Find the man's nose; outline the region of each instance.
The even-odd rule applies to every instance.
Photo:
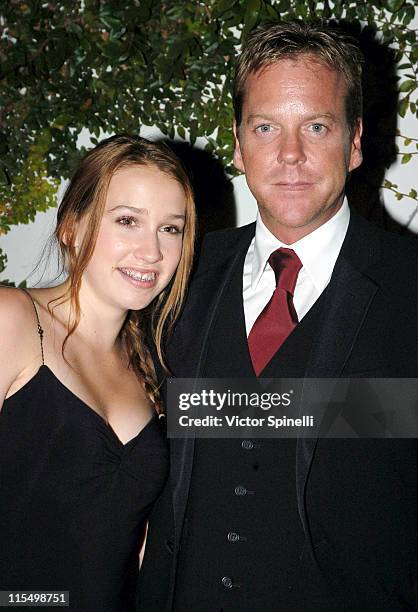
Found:
[[[134,249],[134,255],[137,260],[142,261],[149,264],[151,263],[155,263],[161,260],[163,257],[160,246],[158,234],[153,232],[144,232],[141,236],[139,241],[136,245]]]
[[[279,163],[284,163],[290,165],[294,165],[305,162],[306,158],[303,141],[300,135],[295,133],[285,133],[280,138],[278,154],[277,155],[277,159]]]

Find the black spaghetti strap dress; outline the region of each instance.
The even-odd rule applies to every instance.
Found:
[[[147,516],[167,477],[168,457],[166,442],[156,415],[128,444],[123,444],[102,417],[64,386],[44,363],[35,375],[25,386],[4,402],[0,415],[0,590],[69,591],[69,610],[76,612],[122,612],[134,610],[134,602],[138,563],[139,544]],[[38,320],[38,330],[42,342],[42,330]]]

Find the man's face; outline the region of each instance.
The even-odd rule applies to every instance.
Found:
[[[313,56],[305,55],[292,59],[284,59],[248,76],[245,86],[241,125],[234,127],[236,142],[234,157],[235,166],[246,174],[246,179],[250,189],[257,201],[262,220],[271,232],[284,243],[291,244],[322,225],[336,213],[342,204],[347,173],[361,165],[361,120],[357,124],[354,135],[350,138],[345,109],[346,85],[342,76],[316,60]]]

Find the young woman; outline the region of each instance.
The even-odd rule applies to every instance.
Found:
[[[69,276],[60,286],[26,291],[6,288],[0,289],[0,428],[0,591],[69,591],[69,610],[80,612],[118,612],[133,609],[134,586],[138,569],[138,552],[147,516],[166,479],[168,456],[157,414],[160,410],[153,364],[145,342],[145,330],[152,329],[158,354],[162,358],[162,339],[176,318],[182,303],[193,256],[195,216],[191,186],[181,164],[168,148],[137,137],[117,136],[107,139],[86,155],[68,188],[59,209],[56,236]]]

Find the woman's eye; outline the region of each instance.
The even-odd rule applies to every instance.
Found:
[[[135,218],[127,216],[124,216],[117,219],[117,223],[124,226],[133,226],[137,223],[136,222]]]
[[[161,231],[165,233],[176,234],[182,233],[182,230],[179,228],[175,226],[165,226],[161,228]]]

